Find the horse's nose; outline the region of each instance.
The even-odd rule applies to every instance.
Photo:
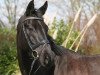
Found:
[[[47,56],[46,55],[44,62],[45,65],[49,63],[49,59],[51,59]]]

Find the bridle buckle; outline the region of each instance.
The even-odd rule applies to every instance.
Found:
[[[35,50],[33,51],[32,52],[32,57],[34,58],[38,58],[39,56],[38,52]]]

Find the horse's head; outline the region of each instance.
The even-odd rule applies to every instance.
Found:
[[[23,47],[23,51],[24,49],[28,51],[26,52],[30,52],[28,53],[29,55],[29,57],[34,58],[38,58],[40,63],[42,66],[46,66],[53,61],[54,55],[53,51],[51,49],[49,41],[47,38],[48,27],[47,26],[44,21],[42,17],[45,13],[45,12],[47,9],[48,4],[47,1],[45,2],[43,6],[38,9],[35,9],[34,6],[34,1],[30,1],[30,2],[27,7],[25,14],[19,19],[19,22],[17,30],[18,30],[18,35],[16,36],[20,36],[22,40],[18,42],[24,43]],[[19,34],[20,33],[22,34]],[[22,47],[22,44],[21,45]]]

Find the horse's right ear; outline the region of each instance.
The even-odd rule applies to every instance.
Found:
[[[34,0],[30,1],[30,2],[27,7],[26,12],[25,11],[26,16],[29,16],[33,13],[31,12],[35,10],[34,7]]]
[[[43,6],[42,6],[37,10],[38,16],[43,16],[44,15],[46,11],[48,6],[48,2],[46,1]]]

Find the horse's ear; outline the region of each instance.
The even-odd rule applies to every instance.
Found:
[[[26,16],[30,16],[35,9],[34,8],[34,0],[30,1],[30,2],[27,7],[26,12],[25,11]]]
[[[48,6],[48,2],[46,1],[43,6],[40,7],[37,11],[37,12],[39,16],[43,16],[44,15],[46,11]]]

